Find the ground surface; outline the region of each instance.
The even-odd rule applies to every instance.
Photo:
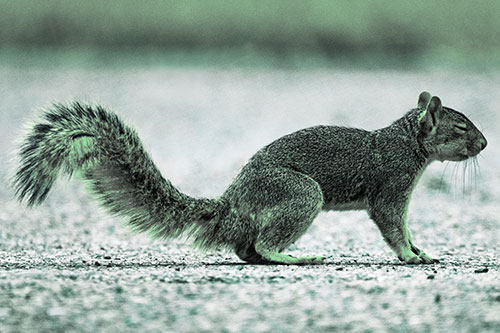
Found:
[[[410,207],[410,226],[417,244],[442,262],[426,266],[402,266],[383,242],[378,231],[364,212],[322,213],[308,231],[288,252],[295,255],[327,255],[325,265],[292,267],[245,265],[234,254],[222,252],[202,253],[179,241],[154,241],[145,235],[135,235],[118,220],[107,216],[85,192],[79,181],[60,181],[44,205],[29,211],[11,200],[11,191],[3,178],[0,191],[0,332],[113,332],[218,331],[239,332],[376,331],[500,331],[499,217],[500,185],[498,137],[500,100],[498,90],[500,75],[444,72],[415,72],[318,70],[228,69],[191,67],[169,68],[114,67],[110,69],[52,68],[0,66],[0,174],[7,177],[11,159],[12,141],[33,110],[54,102],[81,99],[107,104],[135,126],[165,176],[190,195],[214,197],[221,193],[244,162],[261,146],[286,133],[314,124],[329,123],[372,129],[385,126],[416,104],[418,94],[424,89],[440,96],[445,104],[465,112],[484,132],[490,144],[478,160],[482,172],[473,177],[459,165],[431,164],[418,185]]]

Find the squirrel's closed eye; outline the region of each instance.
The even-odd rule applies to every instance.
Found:
[[[468,128],[466,124],[462,123],[458,124],[454,125],[454,126],[458,133],[459,132],[466,132]]]

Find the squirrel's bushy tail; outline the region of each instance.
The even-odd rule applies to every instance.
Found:
[[[182,193],[163,177],[144,148],[135,130],[128,126],[115,114],[99,106],[93,107],[76,102],[68,106],[57,104],[43,115],[43,120],[33,126],[20,148],[19,155],[20,162],[13,179],[13,183],[17,198],[31,206],[43,202],[61,170],[68,175],[78,172],[89,184],[90,191],[95,194],[105,208],[113,214],[126,217],[133,228],[139,231],[148,231],[159,237],[176,237],[187,230],[201,247],[211,246],[215,237],[216,227],[216,217],[221,215],[226,208],[223,201],[208,199],[196,199]]]

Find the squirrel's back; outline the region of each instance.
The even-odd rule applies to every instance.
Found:
[[[370,153],[370,132],[362,129],[321,125],[300,130],[284,136],[267,145],[256,153],[242,170],[243,175],[250,170],[257,170],[261,168],[285,168],[299,172],[313,178],[320,186],[324,196],[325,203],[329,202],[334,198],[339,202],[353,200],[364,191],[363,180],[359,178],[366,166]]]

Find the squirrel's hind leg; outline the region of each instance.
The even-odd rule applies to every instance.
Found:
[[[257,256],[252,256],[251,259],[259,258],[261,263],[280,264],[321,264],[324,258],[319,256],[305,257],[294,257],[280,252],[287,248],[305,233],[310,225],[322,209],[324,201],[322,192],[317,182],[307,176],[294,171],[289,171],[286,175],[286,186],[278,186],[281,191],[286,190],[287,193],[282,196],[287,199],[275,201],[273,206],[263,209],[257,217],[259,223],[261,227],[257,236],[253,250]]]

